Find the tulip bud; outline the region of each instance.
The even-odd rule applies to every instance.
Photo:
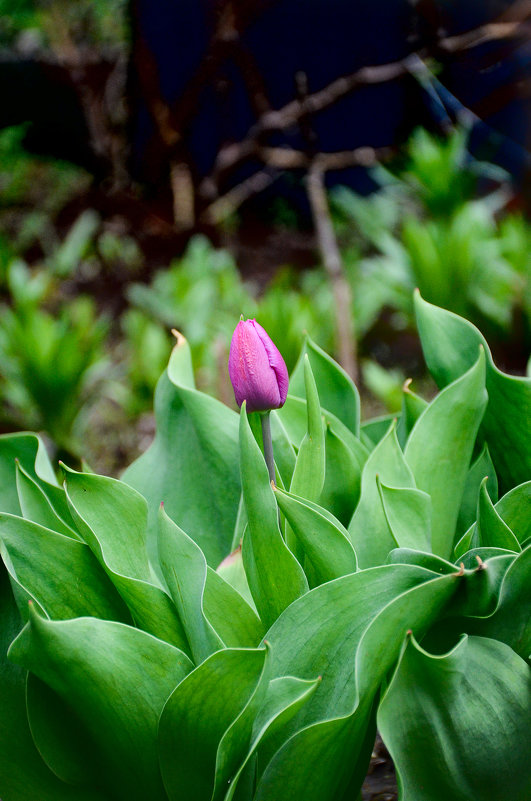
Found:
[[[236,327],[231,342],[228,367],[237,403],[240,407],[245,399],[247,411],[265,411],[280,408],[285,402],[288,390],[289,378],[285,363],[280,353],[264,329],[252,318],[246,321],[241,320]]]

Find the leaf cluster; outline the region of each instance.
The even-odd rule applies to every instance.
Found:
[[[190,349],[181,337],[158,384],[155,401],[157,432],[153,445],[118,480],[65,468],[60,486],[37,436],[5,435],[0,440],[1,655],[0,794],[4,801],[177,799],[263,801],[279,798],[342,801],[358,799],[378,726],[396,764],[402,800],[409,801],[467,800],[522,801],[529,797],[530,650],[530,382],[498,371],[479,332],[466,321],[417,297],[415,303],[424,356],[441,392],[429,403],[405,386],[401,415],[360,424],[358,392],[346,374],[309,338],[293,372],[286,406],[271,414],[277,481],[271,485],[260,445],[258,415],[238,414],[195,388]]]

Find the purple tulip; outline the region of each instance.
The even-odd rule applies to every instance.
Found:
[[[236,327],[231,342],[228,366],[236,400],[240,407],[245,399],[247,411],[266,411],[284,406],[288,390],[289,378],[285,363],[280,353],[264,329],[253,319],[245,321],[241,320]]]

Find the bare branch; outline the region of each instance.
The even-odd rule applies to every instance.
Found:
[[[244,181],[234,187],[225,194],[218,198],[205,209],[201,215],[201,221],[215,225],[224,221],[249,199],[265,189],[279,177],[279,174],[268,170],[260,170]]]
[[[356,342],[353,317],[351,309],[351,290],[345,275],[341,257],[332,223],[324,181],[324,174],[321,168],[314,163],[309,169],[307,177],[307,189],[318,243],[325,269],[331,283],[336,313],[336,325],[339,362],[348,374],[356,381],[358,377]]]
[[[428,48],[424,48],[398,61],[379,65],[365,66],[348,76],[342,76],[317,92],[291,101],[279,109],[266,111],[249,130],[244,140],[221,147],[213,171],[206,181],[211,187],[213,182],[217,185],[221,176],[242,162],[265,153],[268,157],[266,164],[278,160],[278,168],[283,169],[299,168],[299,157],[293,156],[293,165],[280,166],[285,161],[290,161],[288,156],[259,145],[266,134],[276,131],[286,130],[298,124],[300,119],[324,110],[360,87],[386,83],[422,71],[425,67],[422,62],[431,56],[443,53],[451,54],[473,48],[489,41],[506,39],[524,33],[527,28],[527,19],[531,14],[531,3],[521,2],[522,14],[513,19],[491,23],[457,36],[441,38]],[[202,186],[199,193],[203,194]]]

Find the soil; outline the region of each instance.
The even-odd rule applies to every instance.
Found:
[[[362,801],[397,801],[398,797],[398,793],[394,766],[390,756],[380,736],[377,736],[370,763],[369,771],[362,788]]]

